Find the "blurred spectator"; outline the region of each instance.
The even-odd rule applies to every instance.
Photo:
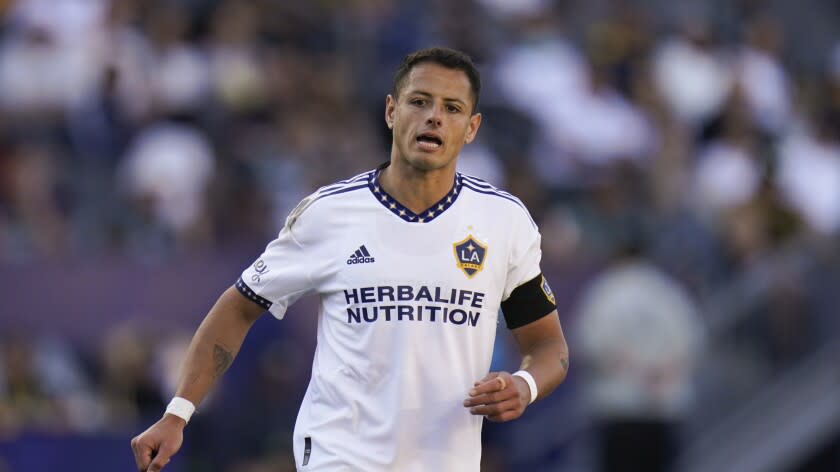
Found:
[[[210,88],[209,60],[196,43],[191,41],[192,18],[188,9],[175,3],[169,3],[167,8],[155,9],[147,20],[147,30],[152,49],[151,62],[145,65],[156,72],[148,78],[151,80],[151,92],[153,103],[162,113],[180,113],[197,112],[209,94]]]
[[[113,107],[112,113],[118,116],[122,115],[135,126],[142,124],[142,120],[154,111],[156,104],[153,98],[153,85],[157,71],[153,66],[153,51],[148,32],[143,29],[140,23],[141,14],[138,0],[112,0],[97,45],[102,49],[104,77],[100,83],[99,96],[95,93],[89,100],[94,101],[107,97]]]
[[[1,346],[2,350],[0,369],[0,386],[4,387],[0,395],[0,436],[15,437],[22,429],[42,428],[53,418],[57,417],[55,409],[52,408],[41,387],[35,366],[34,355],[28,343],[19,338],[6,338]]]
[[[33,367],[38,375],[43,393],[55,407],[57,411],[52,428],[61,431],[67,430],[87,433],[101,430],[107,423],[104,408],[94,390],[94,385],[72,345],[66,341],[56,337],[40,338],[34,345]]]
[[[562,107],[564,99],[571,97],[586,86],[586,63],[577,49],[564,34],[559,15],[551,9],[547,2],[538,2],[533,8],[518,12],[510,17],[509,24],[513,31],[513,40],[500,51],[492,74],[496,79],[505,98],[513,105],[540,119],[551,110],[545,100],[552,100],[551,105]]]
[[[211,41],[209,48],[210,74],[214,96],[231,113],[250,111],[260,107],[266,100],[268,91],[265,82],[265,73],[259,39],[259,12],[253,2],[229,0],[221,3],[214,14],[212,22]]]
[[[50,115],[59,113],[63,109],[82,100],[94,87],[98,78],[95,60],[88,49],[78,47],[72,44],[60,43],[49,30],[32,26],[23,30],[19,36],[9,38],[0,45],[0,108],[23,115],[38,114]]]
[[[25,28],[41,29],[47,32],[59,42],[76,43],[81,40],[85,41],[96,28],[105,14],[111,0],[17,0],[9,13],[9,18],[12,23]]]
[[[69,247],[68,236],[68,223],[61,204],[62,184],[62,169],[58,157],[50,146],[26,142],[10,147],[10,154],[6,155],[3,181],[0,185],[4,187],[0,193],[0,204],[4,207],[8,232],[5,244],[5,249],[0,256],[7,261],[18,261],[47,256],[58,257],[66,253]]]
[[[792,106],[791,99],[791,86],[781,59],[783,40],[781,28],[774,19],[767,17],[757,17],[746,26],[745,46],[740,50],[736,72],[738,83],[743,89],[747,104],[755,122],[766,132],[776,134],[782,133],[789,120]]]
[[[699,357],[702,329],[696,304],[678,283],[643,258],[635,242],[627,242],[621,254],[587,289],[578,309],[579,352],[588,368],[588,381],[585,398],[596,425],[600,471],[642,470],[654,472],[668,470],[679,452],[678,428],[687,413],[693,390],[692,372]]]
[[[67,107],[78,103],[94,89],[99,79],[100,69],[97,42],[97,33],[106,9],[106,0],[21,0],[12,7],[8,20],[15,34],[8,35],[0,45],[0,107],[22,114],[41,113],[57,113]]]
[[[678,34],[662,42],[655,54],[655,74],[656,82],[667,102],[678,118],[696,126],[709,119],[718,112],[729,95],[733,82],[733,74],[728,56],[720,47],[708,22],[700,18],[694,18],[684,21]]]
[[[146,228],[160,232],[162,237],[170,236],[179,243],[198,242],[207,239],[208,224],[206,204],[208,187],[215,171],[215,163],[212,147],[201,131],[185,123],[164,122],[153,125],[139,134],[132,144],[122,165],[121,171],[128,196],[132,198],[138,214],[146,220],[139,223],[144,226],[133,230],[131,234],[144,234]]]
[[[627,160],[641,160],[653,152],[653,135],[646,118],[637,107],[620,94],[616,88],[609,70],[595,63],[589,70],[586,86],[564,99],[564,106],[550,110],[550,124],[547,129],[548,137],[560,152],[554,159],[570,159],[576,165],[586,168],[604,168],[616,161]],[[557,176],[550,171],[553,159],[541,155],[535,164],[544,170],[542,177],[552,181]]]
[[[705,143],[705,147],[701,149],[694,170],[693,197],[693,205],[704,217],[717,216],[732,208],[746,203],[756,194],[764,177],[766,165],[760,161],[758,137],[754,131],[752,122],[740,97],[736,92],[729,101],[721,119],[719,136]]]
[[[815,233],[827,236],[834,234],[840,229],[840,137],[837,126],[839,115],[826,110],[822,115],[816,117],[812,126],[805,129],[797,129],[779,144],[779,166],[777,178],[777,184],[785,201],[797,211]]]
[[[547,2],[538,2],[533,8],[513,15],[510,25],[513,30],[513,40],[500,52],[493,68],[492,79],[498,82],[502,95],[511,105],[533,117],[541,126],[551,125],[551,116],[546,116],[555,110],[566,106],[566,102],[586,87],[587,79],[586,60],[564,34],[558,14],[552,11]]]
[[[121,430],[159,417],[165,406],[161,382],[155,378],[154,361],[154,352],[158,346],[143,338],[134,325],[126,325],[112,331],[102,346],[101,359],[103,363],[101,367],[102,377],[99,383],[102,389],[101,393],[108,417],[108,424],[110,428]]]
[[[65,341],[57,338],[41,338],[33,340],[25,340],[20,337],[10,337],[0,344],[0,436],[14,436],[33,429],[43,432],[89,432],[98,430],[104,426],[106,419],[101,405],[95,395],[91,381],[71,345]]]

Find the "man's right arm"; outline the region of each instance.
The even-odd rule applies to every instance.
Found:
[[[197,406],[210,390],[217,380],[228,368],[237,354],[246,335],[253,324],[265,310],[242,296],[234,286],[224,292],[209,312],[197,330],[190,344],[182,369],[176,395],[190,401]],[[132,440],[131,444],[138,470],[156,472],[162,469],[181,446],[185,421],[179,417],[171,414],[164,414],[163,418]]]

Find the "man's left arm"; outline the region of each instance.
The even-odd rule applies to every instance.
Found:
[[[520,417],[531,402],[548,395],[565,379],[569,365],[569,352],[559,319],[558,312],[555,310],[547,315],[525,325],[511,329],[523,358],[520,369],[525,372],[517,375],[506,372],[492,372],[476,383],[469,393],[469,397],[464,402],[464,406],[470,409],[471,414],[486,416],[488,420],[499,422],[509,421]],[[526,379],[529,375],[533,380],[537,396],[532,399],[532,388]]]

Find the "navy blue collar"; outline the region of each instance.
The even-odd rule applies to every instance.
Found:
[[[432,221],[452,206],[461,192],[462,182],[462,178],[460,173],[456,173],[452,188],[444,197],[427,209],[419,213],[415,213],[401,204],[384,190],[379,183],[379,179],[381,172],[387,165],[378,168],[371,176],[369,183],[369,187],[375,198],[387,209],[404,220],[411,223],[427,223]]]

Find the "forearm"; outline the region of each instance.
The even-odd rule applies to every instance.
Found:
[[[225,291],[209,312],[197,330],[192,340],[183,364],[176,395],[185,398],[195,404],[199,404],[216,382],[230,366],[239,351],[240,347],[250,328],[263,310],[246,300],[233,287]]]
[[[510,315],[509,326],[513,325],[512,333],[523,358],[520,369],[528,373],[517,376],[522,380],[516,384],[526,387],[528,400],[532,402],[549,394],[565,379],[569,363],[569,354],[558,313],[544,277],[539,276],[516,288],[502,306],[503,310],[509,309],[506,318]],[[522,321],[529,319],[533,320],[522,325]],[[543,314],[550,309],[549,313]]]
[[[191,342],[184,362],[176,395],[189,401],[196,405],[204,398],[217,379],[222,375],[232,362],[250,328],[263,311],[259,306],[249,301],[232,287],[224,292],[205,318],[197,330]],[[141,434],[131,440],[131,445],[138,471],[160,471],[180,448],[183,440],[183,432],[192,411],[183,411],[184,401],[178,400],[170,404],[162,418]]]
[[[569,366],[569,357],[568,348],[564,339],[549,339],[539,342],[523,353],[523,358],[520,368],[529,372],[534,378],[539,393],[538,399],[547,396],[565,379]]]

